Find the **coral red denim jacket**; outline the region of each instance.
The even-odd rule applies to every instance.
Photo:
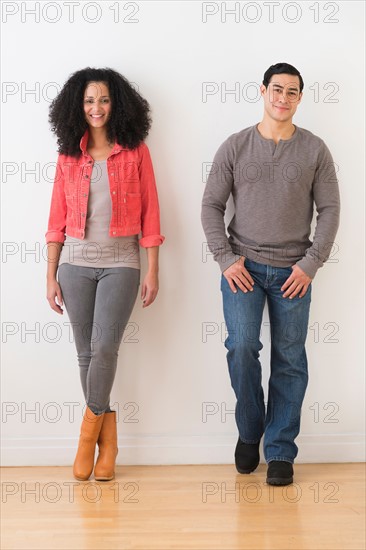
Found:
[[[109,237],[126,236],[142,233],[138,243],[143,247],[149,247],[161,245],[166,238],[160,234],[160,218],[159,205],[154,173],[149,151],[147,145],[142,142],[138,147],[132,150],[115,143],[113,148],[107,160],[107,166],[112,207],[112,212],[109,229]],[[65,242],[65,234],[75,238],[84,239],[90,183],[94,161],[86,150],[89,136],[88,128],[79,142],[82,155],[78,158],[62,154],[58,157],[51,201],[46,242]]]

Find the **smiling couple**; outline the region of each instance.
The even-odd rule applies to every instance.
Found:
[[[339,223],[340,202],[338,185],[332,155],[323,140],[309,131],[294,125],[292,121],[303,95],[304,82],[299,71],[287,63],[276,63],[265,72],[260,90],[265,105],[262,121],[230,136],[219,148],[214,158],[202,200],[202,223],[209,247],[221,271],[221,289],[228,336],[225,342],[231,383],[237,399],[235,415],[239,434],[235,452],[235,462],[238,473],[249,474],[256,469],[260,461],[259,446],[263,436],[264,457],[268,466],[266,482],[273,485],[287,485],[293,482],[293,464],[298,451],[295,441],[300,429],[301,408],[308,381],[307,358],[305,348],[308,325],[312,283],[317,271],[329,257]],[[160,233],[159,204],[151,158],[145,142],[151,123],[149,104],[123,76],[111,69],[93,69],[89,67],[73,74],[50,106],[50,123],[58,138],[59,151],[46,238],[48,251],[47,298],[51,308],[61,315],[63,302],[73,326],[82,387],[86,404],[73,471],[76,479],[87,480],[93,471],[96,480],[114,479],[117,444],[116,412],[110,409],[110,394],[115,376],[119,346],[137,297],[140,280],[140,246],[147,249],[148,268],[141,286],[142,305],[147,308],[158,294],[158,251],[165,238]],[[260,336],[264,306],[267,301],[271,328],[271,352],[267,407],[265,407],[259,353],[262,348]],[[234,214],[226,229],[224,219],[227,202],[231,195],[234,201]],[[318,211],[313,241],[309,239],[314,205]],[[115,256],[115,246],[129,253]],[[96,464],[93,459],[97,444],[99,450]],[[72,248],[72,256],[65,251]]]

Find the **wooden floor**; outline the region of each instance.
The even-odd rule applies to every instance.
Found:
[[[265,484],[266,465],[261,464],[255,473],[248,475],[238,475],[233,465],[151,466],[118,466],[116,479],[111,482],[79,482],[73,479],[71,467],[49,467],[1,468],[2,502],[1,527],[2,535],[1,550],[42,549],[94,550],[125,549],[195,549],[332,550],[345,549],[356,550],[365,548],[364,523],[365,511],[364,464],[299,464],[295,466],[295,484],[287,487],[272,487]]]

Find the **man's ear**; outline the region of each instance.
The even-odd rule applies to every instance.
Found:
[[[260,87],[260,91],[262,96],[264,95],[266,91],[266,88],[263,83]]]
[[[303,96],[303,92],[300,92],[298,101],[298,105],[301,101]]]

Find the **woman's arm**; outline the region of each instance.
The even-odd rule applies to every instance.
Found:
[[[58,313],[63,314],[63,311],[60,305],[63,305],[63,301],[62,296],[61,289],[57,281],[56,276],[61,250],[64,244],[60,242],[48,242],[47,245],[47,299],[49,303],[51,308]],[[56,296],[58,302],[56,304]]]
[[[164,242],[165,238],[160,232],[160,213],[158,196],[153,167],[148,147],[144,142],[140,146],[141,162],[139,168],[139,172],[141,195],[141,227],[142,237],[139,241],[140,246],[147,248],[159,246]]]
[[[147,253],[148,265],[148,270],[145,276],[142,284],[141,293],[141,298],[143,302],[143,307],[149,306],[155,299],[157,295],[159,288],[158,274],[159,268],[158,261],[159,263],[159,246],[154,246],[146,248]]]
[[[146,307],[153,303],[157,295],[159,288],[158,274],[159,268],[159,246],[164,242],[165,238],[160,232],[160,214],[158,197],[153,167],[148,147],[145,143],[141,143],[141,161],[139,169],[139,173],[141,189],[141,198],[142,204],[141,221],[142,237],[139,241],[139,245],[147,249],[148,269],[143,281],[141,291],[141,298],[143,302],[143,307]]]

